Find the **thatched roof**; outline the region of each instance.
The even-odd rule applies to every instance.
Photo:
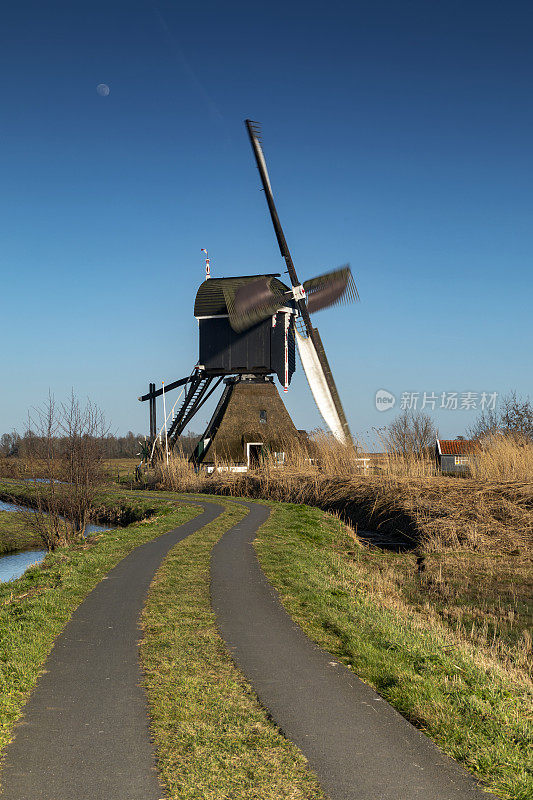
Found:
[[[240,381],[233,384],[227,403],[218,420],[212,420],[213,430],[207,430],[206,435],[212,438],[202,463],[212,463],[216,460],[226,460],[235,463],[247,463],[247,443],[261,443],[267,449],[273,452],[286,450],[290,443],[300,441],[301,437],[294,424],[280,396],[276,387],[272,381]]]

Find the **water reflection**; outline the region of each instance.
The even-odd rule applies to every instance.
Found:
[[[13,511],[17,512],[25,510],[28,510],[21,507],[21,506],[6,502],[0,500],[0,510],[5,511]]]
[[[42,561],[46,555],[47,551],[43,549],[21,551],[0,556],[0,583],[13,580],[19,577],[31,566]],[[16,512],[27,511],[28,509],[21,506],[3,501],[0,501],[0,511]],[[113,529],[112,527],[95,524],[88,524],[86,527],[85,536],[98,532],[108,531]]]
[[[13,580],[19,577],[31,566],[42,561],[46,554],[47,550],[33,550],[29,551],[24,551],[5,555],[0,558],[0,582],[4,582]]]

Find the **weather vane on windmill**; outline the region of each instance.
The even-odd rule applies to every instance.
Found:
[[[204,252],[206,256],[205,261],[205,272],[206,280],[210,278],[210,260],[208,256],[208,250],[202,247],[201,252]]]
[[[250,120],[245,121],[278,243],[290,281],[289,286],[282,282],[278,273],[211,279],[208,251],[202,247],[205,256],[206,278],[197,291],[194,308],[199,327],[199,360],[189,376],[165,385],[165,393],[181,386],[184,397],[167,430],[167,418],[163,425],[171,448],[186,427],[223,381],[224,389],[214,412],[191,457],[195,464],[213,465],[217,459],[225,459],[242,468],[258,463],[265,448],[283,457],[288,442],[299,434],[276,389],[272,375],[276,375],[286,392],[295,369],[295,344],[297,344],[304,372],[321,415],[337,441],[346,445],[352,442],[347,421],[318,330],[311,323],[311,314],[335,304],[358,300],[358,293],[348,265],[300,284],[275,206],[272,189],[262,148],[259,124]],[[156,398],[163,393],[151,383],[147,394],[138,399],[150,401],[150,440],[155,441],[158,434],[156,422]]]

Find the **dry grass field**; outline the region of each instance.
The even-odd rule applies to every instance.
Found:
[[[380,460],[378,469],[373,474],[363,474],[357,450],[337,446],[325,438],[316,442],[312,460],[303,449],[287,448],[288,459],[282,469],[273,458],[266,457],[261,468],[242,473],[231,472],[227,464],[220,463],[212,475],[195,471],[185,458],[173,455],[168,466],[162,462],[156,467],[155,482],[163,488],[181,491],[199,491],[278,500],[315,506],[337,514],[355,529],[380,530],[405,539],[424,554],[452,549],[502,553],[529,553],[533,543],[533,444],[523,445],[503,440],[482,453],[473,465],[469,477],[444,476],[436,471],[434,460],[429,458],[404,458],[392,455]]]
[[[44,462],[40,468],[40,462],[36,459],[31,460],[17,457],[11,457],[7,458],[0,458],[0,478],[31,480],[35,477],[46,474]],[[111,481],[130,480],[135,481],[135,469],[139,462],[139,458],[112,458],[104,460],[104,476]]]
[[[104,460],[104,470],[106,475],[110,481],[135,481],[135,470],[139,462],[139,458],[113,458]]]

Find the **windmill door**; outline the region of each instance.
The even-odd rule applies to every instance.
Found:
[[[252,469],[257,468],[262,465],[263,457],[263,443],[247,443],[247,456],[248,468]]]

